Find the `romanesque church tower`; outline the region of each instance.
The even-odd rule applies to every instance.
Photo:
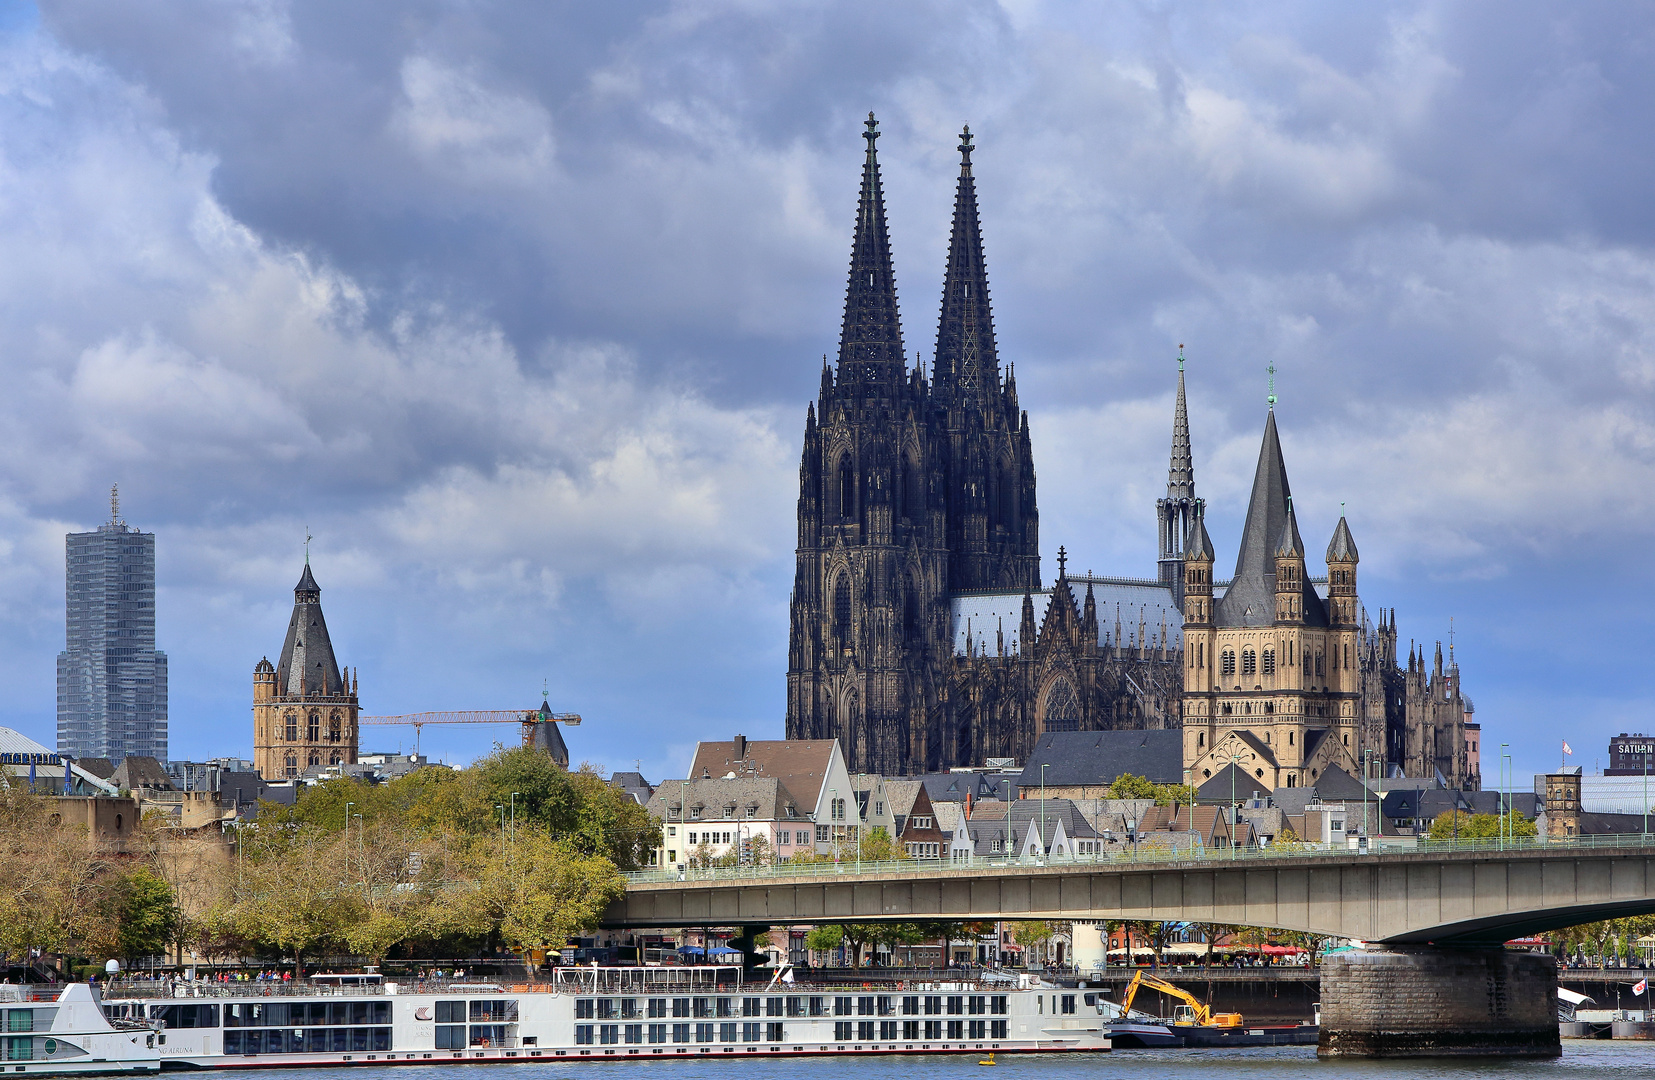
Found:
[[[336,660],[320,604],[320,591],[307,560],[296,588],[294,609],[277,665],[263,658],[254,671],[254,766],[267,781],[293,778],[328,765],[355,764],[358,757],[358,698],[355,678],[348,669],[342,673]]]

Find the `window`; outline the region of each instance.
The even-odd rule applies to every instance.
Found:
[[[1233,650],[1225,649],[1221,656],[1221,673],[1226,676],[1230,676],[1235,674],[1235,654]]]
[[[968,1012],[972,1015],[982,1015],[986,1013],[987,1005],[987,1000],[985,996],[981,995],[973,995],[968,1002]]]
[[[874,1015],[875,1010],[874,1005],[876,999],[872,996],[862,996],[857,999],[857,1011],[858,1015]]]
[[[341,741],[341,719],[338,713],[334,713],[330,718],[328,733],[328,740],[331,742],[337,742]]]
[[[857,1040],[865,1042],[870,1042],[874,1040],[875,1026],[875,1021],[857,1021]]]
[[[796,845],[806,845],[810,843],[810,832],[806,830],[799,830],[795,832]]]
[[[849,522],[854,518],[856,491],[855,475],[848,456],[841,458],[839,465],[839,515],[842,522]]]
[[[780,1042],[784,1041],[784,1024],[781,1022],[766,1022],[766,1040],[772,1042]]]
[[[284,716],[285,724],[285,738],[289,741],[297,741],[298,737],[298,717],[296,712],[290,711]]]
[[[848,1041],[853,1037],[852,1030],[852,1022],[846,1021],[835,1022],[835,1041],[843,1042]]]
[[[898,1021],[881,1021],[879,1027],[880,1034],[879,1036],[881,1040],[889,1041],[898,1038]]]
[[[968,1038],[978,1040],[985,1038],[987,1022],[982,1020],[972,1020],[968,1022]]]
[[[715,1041],[717,1024],[709,1022],[695,1023],[695,1043],[709,1043]]]
[[[690,999],[686,998],[676,998],[672,1000],[672,1016],[675,1018],[684,1018],[691,1016],[691,1010]]]
[[[1076,1011],[1076,995],[1062,995],[1060,999],[1061,1010],[1061,1014],[1066,1015],[1073,1015]]]
[[[762,1032],[762,1022],[747,1022],[742,1024],[742,1041],[747,1042],[756,1042],[760,1041]]]
[[[672,1026],[672,1042],[681,1044],[690,1042],[690,1031],[691,1025],[687,1023],[674,1023]]]
[[[852,614],[850,586],[848,573],[841,573],[836,579],[833,592],[834,602],[833,612],[834,616],[833,627],[834,639],[840,649],[848,651],[851,647],[852,635]]]
[[[652,1044],[659,1044],[667,1042],[667,1024],[648,1024],[648,1041]]]
[[[668,1003],[666,999],[656,998],[648,999],[647,1008],[647,1016],[652,1019],[666,1017]]]
[[[1004,1015],[1008,1013],[1008,997],[1005,995],[993,995],[990,999],[990,1009],[991,1013],[999,1015]]]
[[[307,728],[307,739],[310,741],[317,741],[320,737],[320,714],[314,711],[309,714]]]
[[[902,1032],[902,1039],[912,1041],[920,1038],[920,1022],[916,1020],[903,1021]]]
[[[995,1039],[1006,1039],[1008,1036],[1008,1028],[1009,1024],[1007,1020],[992,1020],[990,1023],[990,1038]]]
[[[924,1038],[928,1040],[942,1039],[942,1026],[943,1022],[939,1020],[928,1020],[924,1022]]]
[[[1244,675],[1251,676],[1256,674],[1256,654],[1252,648],[1245,648],[1242,653],[1242,672]]]
[[[594,1025],[588,1024],[583,1024],[575,1026],[575,1041],[577,1045],[591,1045],[594,1041]]]
[[[1262,656],[1262,664],[1263,674],[1268,675],[1274,675],[1276,670],[1275,657],[1275,653],[1274,649],[1270,647],[1266,647],[1263,651]]]
[[[1322,652],[1318,651],[1315,658],[1316,674],[1319,678],[1325,676],[1325,656]]]
[[[958,1020],[948,1020],[947,1025],[946,1038],[953,1040],[962,1039],[964,1036],[964,1021]]]
[[[732,1022],[719,1023],[719,1041],[724,1042],[733,1042],[737,1041],[737,1031],[739,1024]]]

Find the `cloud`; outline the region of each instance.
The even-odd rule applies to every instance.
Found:
[[[1330,530],[1343,501],[1364,554],[1364,592],[1434,634],[1456,612],[1485,723],[1531,724],[1574,693],[1530,682],[1545,656],[1505,629],[1543,619],[1580,639],[1623,616],[1607,598],[1554,604],[1548,582],[1577,580],[1583,551],[1649,543],[1652,438],[1651,157],[1641,138],[1652,87],[1642,8],[1414,3],[1338,9],[1317,5],[784,4],[677,0],[631,5],[50,0],[0,57],[0,367],[14,393],[0,405],[0,579],[24,582],[13,663],[46,717],[57,552],[40,538],[92,517],[113,473],[168,537],[162,562],[174,642],[175,731],[245,706],[245,670],[281,624],[295,537],[316,530],[331,619],[380,670],[375,695],[467,705],[551,677],[610,719],[579,730],[595,747],[686,746],[709,730],[779,731],[794,452],[821,355],[834,349],[866,112],[876,109],[909,352],[932,345],[961,124],[971,123],[1000,346],[1034,419],[1045,536],[1100,572],[1149,573],[1177,344],[1187,345],[1197,470],[1222,555],[1240,525],[1272,363],[1289,463],[1309,533]],[[1576,675],[1632,710],[1644,692],[1620,667],[1587,656]]]

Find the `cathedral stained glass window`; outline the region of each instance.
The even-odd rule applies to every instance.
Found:
[[[1046,731],[1072,731],[1079,730],[1081,717],[1080,705],[1072,684],[1065,678],[1058,678],[1048,690],[1044,712]]]

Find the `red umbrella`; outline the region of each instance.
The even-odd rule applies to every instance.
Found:
[[[1295,955],[1302,953],[1304,949],[1293,946],[1267,945],[1262,946],[1263,954],[1276,956]]]

